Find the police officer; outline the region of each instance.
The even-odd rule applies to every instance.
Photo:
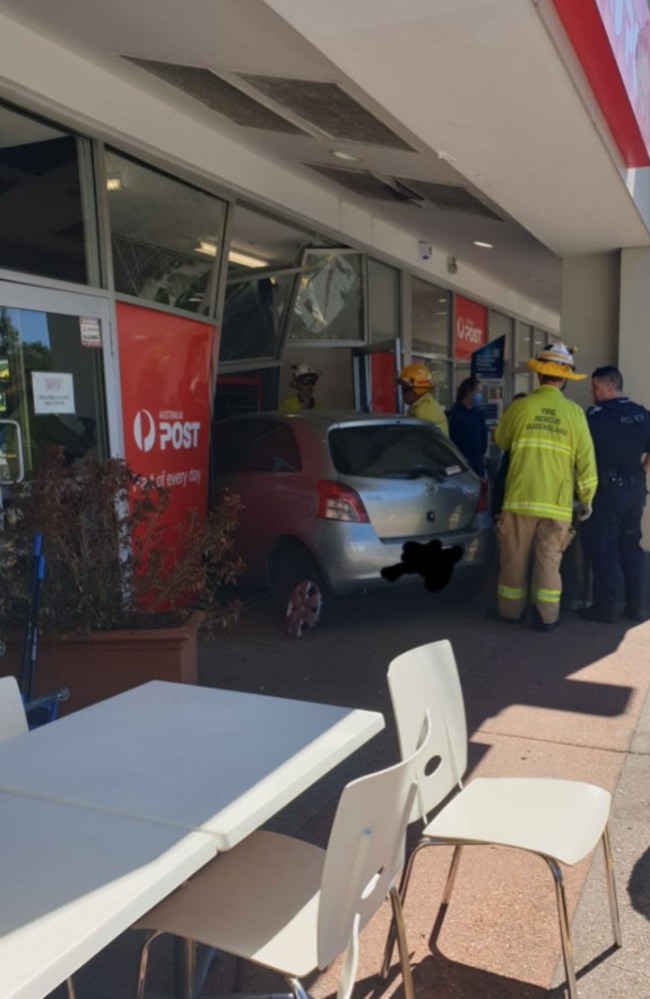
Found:
[[[537,372],[539,385],[536,390],[505,410],[494,432],[494,441],[502,450],[510,452],[502,511],[497,520],[496,533],[500,550],[497,611],[490,614],[512,622],[523,618],[528,600],[528,567],[532,555],[532,621],[539,631],[551,631],[558,625],[561,591],[560,565],[563,553],[573,538],[572,525],[574,490],[579,498],[578,518],[585,521],[592,513],[591,503],[598,483],[593,445],[583,410],[562,393],[567,381],[586,377],[575,372],[572,352],[563,344],[550,344],[527,362],[528,367]]]
[[[642,515],[646,500],[646,472],[650,466],[650,413],[642,406],[631,401],[622,394],[623,380],[618,368],[607,365],[595,369],[592,375],[591,390],[595,405],[588,410],[587,419],[594,443],[598,472],[598,486],[593,505],[593,516],[581,527],[581,539],[586,554],[591,561],[593,574],[593,605],[578,612],[589,620],[610,622],[616,619],[615,604],[621,573],[625,584],[625,617],[634,621],[644,621],[644,554],[640,544]]]

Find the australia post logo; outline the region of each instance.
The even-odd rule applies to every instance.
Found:
[[[478,326],[469,318],[462,316],[458,316],[456,320],[456,336],[459,341],[465,342],[479,346],[482,344],[483,334],[482,328]]]
[[[159,411],[157,418],[148,410],[142,409],[135,414],[133,422],[133,434],[136,445],[142,452],[150,452],[157,443],[161,451],[172,450],[176,451],[196,448],[198,444],[198,437],[201,426],[200,421],[185,420],[182,411]]]

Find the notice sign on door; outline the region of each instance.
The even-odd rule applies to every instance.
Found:
[[[35,414],[39,415],[54,414],[52,415],[75,414],[74,388],[73,377],[71,373],[34,372],[31,372]]]
[[[80,317],[79,321],[80,325],[81,345],[88,347],[101,347],[101,342],[100,323],[98,319],[94,318],[90,318]]]

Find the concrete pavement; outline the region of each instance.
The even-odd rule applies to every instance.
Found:
[[[551,776],[593,781],[613,791],[612,835],[624,938],[623,948],[613,953],[601,854],[566,872],[579,992],[584,999],[647,999],[650,990],[650,708],[646,706],[650,675],[650,624],[591,624],[566,611],[558,631],[542,635],[526,625],[508,625],[484,618],[486,595],[466,602],[458,591],[431,595],[422,588],[387,584],[385,593],[345,600],[332,623],[297,643],[283,637],[268,600],[250,605],[235,629],[201,648],[201,682],[211,685],[383,710],[388,728],[278,816],[273,826],[324,845],[340,789],[350,778],[396,760],[397,750],[385,677],[390,658],[410,647],[441,638],[450,638],[459,664],[467,707],[470,738],[470,775]],[[544,862],[521,852],[478,846],[465,851],[450,909],[437,945],[431,949],[429,939],[450,855],[449,848],[428,849],[420,855],[406,912],[417,994],[428,999],[557,999],[565,990],[552,879]],[[116,982],[130,994],[134,983],[136,934],[127,934],[76,976],[81,997],[103,995]],[[386,983],[377,976],[389,915],[385,905],[362,934],[361,957],[355,999],[402,995],[397,965]],[[153,992],[171,989],[170,945],[160,942],[150,981]],[[208,973],[206,992],[232,991],[232,962],[223,959]],[[335,991],[336,967],[314,977],[309,984],[315,999],[323,999]],[[278,987],[277,980],[247,969],[243,988]]]

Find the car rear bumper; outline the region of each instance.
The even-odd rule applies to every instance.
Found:
[[[319,525],[315,548],[320,554],[320,565],[332,591],[340,595],[386,586],[387,582],[381,575],[382,569],[400,562],[404,543],[414,539],[402,538],[386,542],[380,541],[369,524],[354,524],[322,520]],[[490,516],[480,519],[476,529],[466,531],[418,538],[419,543],[424,544],[436,538],[445,546],[458,545],[463,548],[463,556],[454,569],[454,575],[475,571],[488,564],[492,556],[494,543]],[[421,581],[421,577],[414,573],[402,575],[402,581]]]

